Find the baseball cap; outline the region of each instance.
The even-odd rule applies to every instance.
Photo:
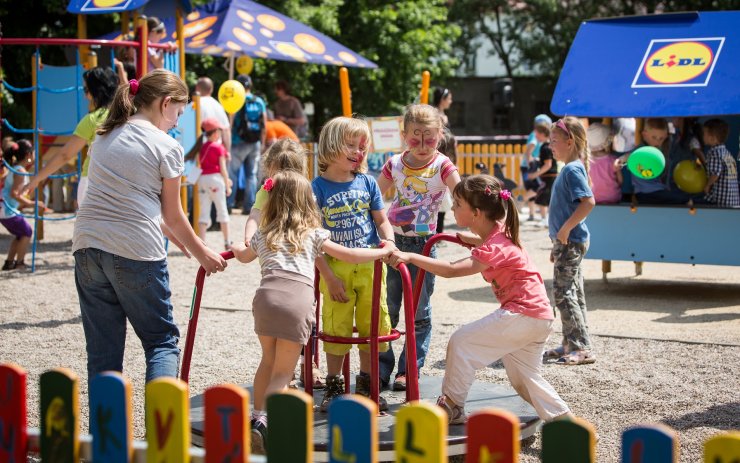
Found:
[[[252,81],[249,75],[243,74],[241,74],[236,77],[236,80],[240,82],[245,88],[246,89],[250,89],[252,85]]]
[[[537,124],[545,124],[550,125],[552,124],[552,120],[548,115],[544,114],[540,114],[535,117],[534,122],[535,126]]]
[[[224,128],[219,122],[216,118],[208,118],[204,120],[203,119],[201,126],[203,131],[206,132],[211,132],[211,131]]]

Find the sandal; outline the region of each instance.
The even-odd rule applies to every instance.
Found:
[[[322,377],[321,372],[317,364],[315,363],[313,364],[312,373],[313,389],[325,389],[326,385]],[[304,366],[305,365],[301,364],[299,380],[300,384],[302,384],[304,375]]]
[[[546,350],[543,354],[543,360],[559,359],[565,355],[565,350],[563,346],[558,346],[558,347],[548,350]]]
[[[559,365],[574,366],[574,365],[591,364],[595,363],[596,358],[590,351],[584,350],[578,350],[569,353],[559,358],[555,363]]]
[[[321,372],[316,364],[314,364],[314,368],[312,370],[313,389],[324,389],[326,385],[325,384],[322,378],[321,373]]]

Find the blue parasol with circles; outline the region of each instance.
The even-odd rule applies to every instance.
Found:
[[[364,68],[377,68],[376,64],[330,38],[299,22],[251,0],[217,0],[208,4],[196,8],[186,15],[184,26],[186,53],[195,54],[208,54],[220,56],[231,56],[246,55],[258,58]],[[175,31],[175,18],[162,18],[168,31]],[[101,38],[116,39],[121,37],[120,33],[111,33]]]

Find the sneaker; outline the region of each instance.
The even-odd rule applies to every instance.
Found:
[[[528,216],[527,220],[528,222],[535,221],[535,217],[533,215],[529,215],[531,216]]]
[[[537,222],[537,224],[538,226],[548,228],[549,226],[548,219],[546,218],[544,218]]]
[[[4,271],[8,270],[12,270],[16,268],[16,264],[15,260],[5,260],[4,265],[3,263],[2,270]]]
[[[224,247],[225,251],[231,251],[233,242],[229,240],[224,242]]]
[[[332,376],[327,376],[325,390],[320,406],[320,411],[324,413],[328,412],[328,407],[333,399],[344,394],[345,392],[344,378],[340,375]]]
[[[258,455],[266,455],[267,424],[261,419],[252,420],[251,431],[251,453]]]
[[[464,407],[448,403],[448,399],[444,394],[438,397],[436,404],[440,407],[444,409],[448,416],[449,420],[449,424],[453,425],[464,424],[466,421],[466,417]]]
[[[370,398],[370,382],[371,378],[369,374],[363,373],[362,372],[356,376],[356,388],[355,393],[366,397]],[[378,407],[379,411],[388,411],[388,406],[387,401],[380,394],[378,397]]]
[[[406,375],[404,374],[398,374],[396,376],[392,387],[393,391],[405,391],[406,389]]]

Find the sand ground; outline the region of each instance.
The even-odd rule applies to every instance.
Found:
[[[715,434],[740,427],[740,271],[735,267],[674,265],[645,263],[643,276],[635,277],[632,262],[615,262],[607,283],[602,280],[600,261],[584,261],[590,330],[598,360],[594,365],[569,367],[546,364],[544,375],[578,415],[594,424],[600,436],[597,451],[599,462],[619,462],[621,432],[630,425],[660,422],[674,427],[680,438],[681,463],[701,461],[703,441]],[[39,246],[36,273],[3,272],[0,276],[0,362],[16,362],[29,372],[28,402],[30,426],[38,426],[38,377],[52,367],[68,367],[80,375],[82,431],[87,432],[87,393],[85,344],[74,281],[71,247],[72,221],[46,223],[46,238]],[[191,372],[191,394],[201,394],[207,387],[222,382],[251,383],[261,354],[254,333],[250,303],[260,279],[258,264],[242,265],[232,261],[226,272],[207,279]],[[446,340],[456,328],[497,308],[489,288],[479,276],[453,280],[438,279],[433,300],[434,328],[431,351],[421,374],[443,376]],[[197,262],[185,258],[178,250],[171,250],[169,260],[175,317],[181,331],[183,348]],[[143,397],[144,355],[133,331],[129,329],[124,369],[134,386],[135,435],[143,436]],[[549,287],[552,279],[552,267],[548,260],[550,246],[545,229],[526,222],[521,229],[525,248],[531,253]],[[478,380],[508,384],[505,373],[498,363],[477,373]],[[539,462],[540,437],[522,450],[522,462]],[[466,255],[465,249],[449,243],[440,249],[440,256],[451,260]],[[241,235],[246,217],[237,214],[232,217],[232,237]],[[207,241],[217,250],[222,244],[221,233],[209,232]],[[548,346],[558,345],[560,325],[558,320]],[[7,249],[10,239],[4,232],[0,237],[0,249]],[[448,227],[453,223],[448,213]]]

